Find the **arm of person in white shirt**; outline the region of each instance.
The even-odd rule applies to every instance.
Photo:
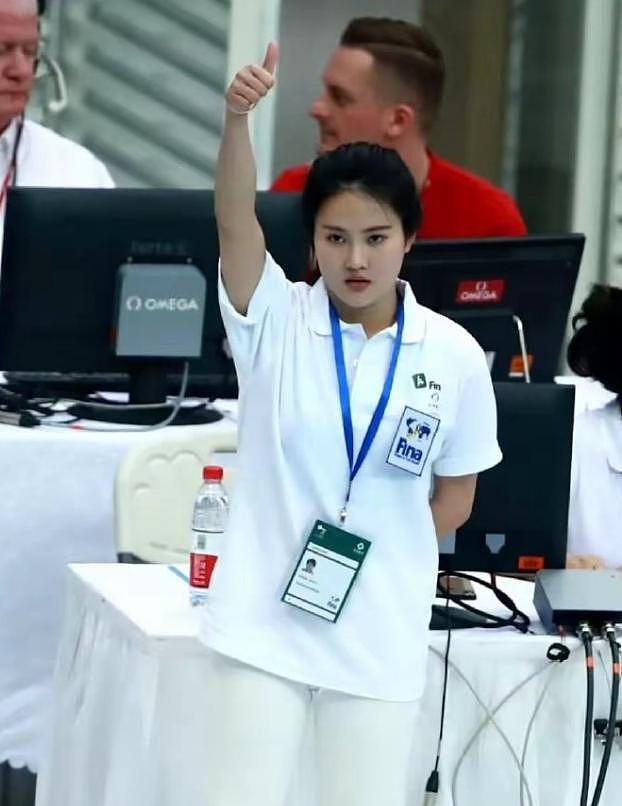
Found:
[[[434,476],[434,490],[430,503],[437,536],[440,538],[451,534],[468,520],[472,510],[476,490],[477,474],[451,477]]]
[[[573,554],[568,553],[566,560],[566,568],[571,569],[579,569],[598,570],[606,568],[604,561],[599,557],[595,555]]]
[[[249,65],[237,73],[226,93],[226,111],[224,127],[218,158],[215,182],[215,210],[220,248],[220,262],[222,279],[230,301],[238,313],[246,314],[250,300],[260,280],[265,258],[265,239],[255,213],[256,167],[249,133],[248,114],[273,86],[278,52],[276,43],[269,43],[263,65]]]

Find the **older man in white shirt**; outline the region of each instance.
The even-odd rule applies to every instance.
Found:
[[[13,186],[88,187],[113,187],[113,181],[105,166],[87,149],[47,128],[25,118],[24,111],[32,91],[40,44],[39,12],[44,4],[35,0],[0,0],[0,243],[3,235],[7,191]]]

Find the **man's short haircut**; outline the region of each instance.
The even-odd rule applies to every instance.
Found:
[[[401,20],[376,17],[362,17],[351,20],[343,32],[340,42],[342,46],[365,50],[373,57],[381,80],[386,77],[397,85],[404,100],[408,100],[416,107],[419,128],[426,134],[434,123],[442,98],[445,76],[445,66],[442,53],[430,35],[420,26]]]

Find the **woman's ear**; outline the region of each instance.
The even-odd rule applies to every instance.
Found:
[[[319,267],[314,248],[312,245],[309,249],[308,262],[304,280],[309,284],[312,285],[319,279],[320,275]]]
[[[413,235],[406,239],[404,250],[405,255],[409,252],[416,240],[416,234],[413,234]]]

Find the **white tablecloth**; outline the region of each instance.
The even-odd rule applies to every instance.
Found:
[[[55,683],[55,711],[51,725],[50,750],[42,766],[37,789],[37,806],[168,806],[184,803],[207,804],[208,782],[203,779],[203,761],[218,733],[207,712],[205,677],[210,654],[196,640],[196,615],[187,605],[187,585],[167,566],[81,566],[71,568],[67,612]],[[519,806],[519,772],[499,733],[490,725],[476,738],[458,771],[452,800],[452,779],[459,759],[484,717],[484,711],[464,681],[469,681],[486,708],[494,709],[513,689],[531,677],[498,712],[496,720],[520,758],[527,728],[537,703],[541,701],[526,752],[526,775],[534,806],[577,806],[579,795],[585,692],[583,656],[577,639],[568,639],[572,657],[562,664],[549,665],[544,656],[553,639],[544,635],[522,635],[512,631],[471,630],[454,633],[450,658],[456,669],[450,676],[438,806]],[[434,633],[428,679],[412,760],[412,804],[418,806],[435,755],[443,664],[435,652],[444,652],[445,633]],[[622,746],[614,747],[610,773],[601,804],[618,806],[622,789]],[[607,716],[608,653],[600,641],[594,647],[603,660],[597,661],[597,716]],[[308,770],[302,762],[289,802],[293,806],[314,806]],[[508,580],[506,589],[531,616],[532,584]],[[600,759],[600,750],[595,747],[594,764]]]
[[[599,409],[615,398],[615,394],[605,389],[599,382],[589,378],[584,378],[573,375],[563,375],[555,377],[555,382],[560,384],[575,385],[575,417],[587,410]]]
[[[15,766],[26,764],[35,772],[38,767],[42,726],[49,722],[52,674],[61,628],[67,562],[111,562],[115,560],[113,520],[113,480],[118,463],[125,452],[139,441],[161,439],[164,431],[113,433],[83,431],[42,427],[33,430],[0,425],[0,761],[9,760]],[[231,428],[229,420],[200,428]]]

